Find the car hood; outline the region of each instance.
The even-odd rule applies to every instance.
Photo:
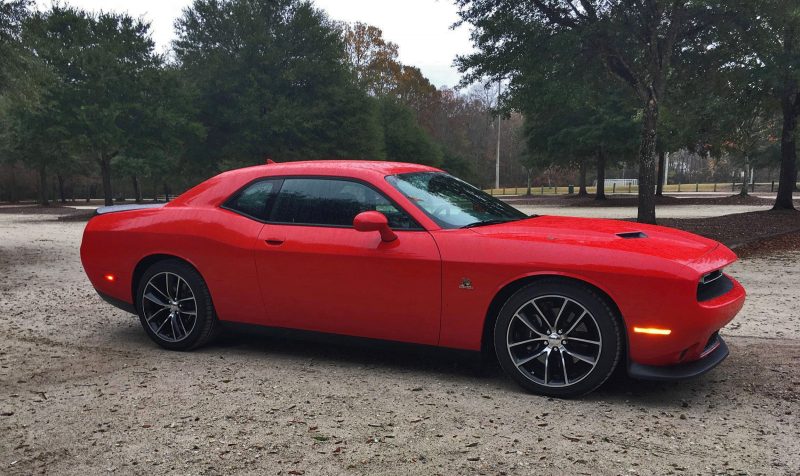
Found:
[[[484,236],[502,239],[557,243],[577,245],[645,254],[683,263],[690,263],[700,258],[719,246],[718,242],[694,234],[671,228],[618,220],[549,216],[537,216],[525,220],[471,228],[471,230]]]

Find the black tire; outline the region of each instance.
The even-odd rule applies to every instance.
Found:
[[[170,350],[187,351],[205,345],[213,339],[219,326],[207,285],[197,270],[185,262],[175,259],[167,259],[155,263],[146,269],[138,283],[136,295],[136,306],[142,327],[153,341],[162,347]],[[145,297],[145,292],[167,304],[167,299],[182,300],[175,306],[184,306],[183,311],[173,306],[167,308]],[[148,285],[152,279],[154,284],[162,282],[163,275],[167,294]],[[173,285],[176,285],[175,291],[171,291]],[[173,321],[178,324],[172,328]],[[174,319],[168,323],[165,319]],[[191,329],[186,329],[191,322]],[[174,333],[170,337],[170,329]],[[195,317],[193,323],[190,317]],[[190,316],[193,311],[196,315]]]
[[[494,326],[494,341],[497,357],[506,374],[524,388],[535,393],[549,396],[567,398],[585,395],[602,385],[613,373],[621,358],[623,337],[619,318],[609,305],[606,299],[589,286],[565,279],[549,278],[526,285],[513,294],[502,307]]]

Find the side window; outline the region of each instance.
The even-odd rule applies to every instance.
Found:
[[[386,215],[391,227],[397,229],[418,229],[418,225],[404,212],[396,207],[382,195],[369,187],[357,182],[332,179],[312,179],[296,178],[285,180],[276,200],[270,219],[271,222],[337,226],[351,226],[356,215],[365,211],[378,211]]]
[[[264,180],[253,183],[239,192],[226,202],[224,207],[259,220],[266,221],[268,217],[268,211],[272,201],[273,201],[279,187],[279,181],[275,180]]]

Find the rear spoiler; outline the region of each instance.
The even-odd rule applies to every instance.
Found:
[[[154,208],[160,208],[166,205],[166,203],[157,203],[153,204],[137,204],[117,205],[101,207],[96,210],[95,214],[100,215],[110,213]]]

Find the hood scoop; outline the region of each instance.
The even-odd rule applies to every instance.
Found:
[[[629,232],[617,233],[616,236],[617,236],[624,239],[632,239],[647,238],[647,236],[644,232],[638,231],[634,232]]]

